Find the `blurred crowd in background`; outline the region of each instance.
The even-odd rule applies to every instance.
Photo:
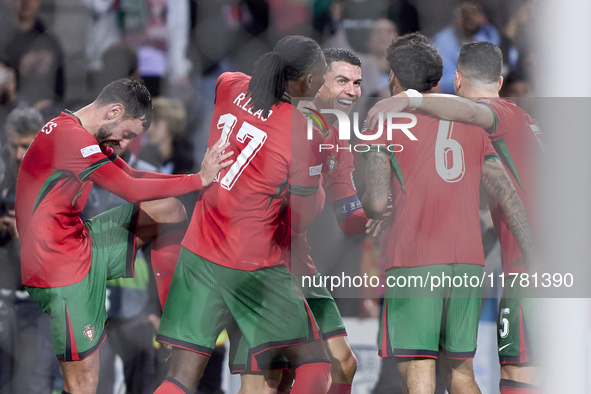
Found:
[[[154,118],[151,128],[125,151],[117,152],[134,167],[174,174],[197,172],[205,150],[215,95],[215,80],[224,71],[251,72],[256,59],[273,48],[276,42],[285,35],[298,34],[312,37],[324,47],[345,47],[357,52],[362,58],[362,97],[386,97],[390,95],[388,83],[389,68],[385,49],[399,35],[419,30],[431,39],[444,60],[444,75],[436,90],[452,94],[456,60],[462,45],[474,41],[488,41],[502,48],[505,59],[503,97],[519,97],[518,104],[529,110],[528,97],[535,96],[538,57],[528,44],[532,41],[535,4],[530,0],[95,0],[0,0],[0,144],[2,151],[0,166],[0,216],[4,216],[0,255],[0,393],[48,393],[48,387],[59,387],[59,370],[51,344],[48,318],[28,296],[20,282],[18,235],[10,223],[14,202],[14,187],[19,164],[29,143],[42,125],[66,108],[74,111],[91,102],[108,82],[127,76],[143,79],[154,98]],[[157,299],[150,295],[150,281],[157,280],[149,271],[149,261],[139,258],[134,281],[119,280],[109,285],[110,318],[109,341],[100,349],[106,365],[113,365],[114,353],[118,353],[125,366],[124,373],[128,392],[149,392],[165,372],[163,351],[152,340],[158,326],[160,313]],[[87,218],[123,202],[103,190],[94,190],[89,200]],[[343,316],[375,315],[370,305],[355,300],[341,305]],[[113,368],[102,368],[100,393],[112,392],[116,379]],[[359,236],[342,253],[351,253],[372,255],[374,249]],[[219,371],[223,366],[212,362],[211,380],[199,392],[219,393]],[[341,258],[334,255],[331,264],[320,257],[316,263],[321,271],[330,271]],[[185,199],[189,211],[196,196]]]

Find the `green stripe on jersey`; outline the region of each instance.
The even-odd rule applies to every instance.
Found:
[[[492,144],[506,168],[509,170],[518,183],[521,189],[523,190],[523,187],[515,164],[504,138],[501,138],[495,141],[492,141]]]
[[[361,157],[364,162],[367,162],[367,154],[372,152],[377,153],[382,153],[389,157],[390,153],[385,146],[377,145],[373,144],[375,145],[371,145],[368,151],[361,152]]]
[[[288,182],[288,178],[287,178],[278,186],[275,194],[270,196],[268,204],[266,208],[268,209],[273,199],[279,196],[284,185]]]
[[[490,153],[492,154],[486,154],[485,157],[484,161],[492,160],[495,159],[500,159],[498,155],[494,153]]]
[[[111,160],[108,158],[104,158],[92,164],[79,173],[79,178],[81,181],[85,181],[88,176],[102,166],[108,163],[111,163]]]
[[[47,195],[56,185],[59,181],[68,177],[66,173],[60,170],[56,170],[52,175],[48,177],[42,186],[35,202],[34,207],[32,213],[34,213],[40,204]]]
[[[302,196],[306,196],[313,195],[317,193],[319,189],[319,185],[312,186],[308,186],[306,187],[294,185],[293,184],[289,186],[289,191],[293,194]]]
[[[484,103],[480,102],[477,104],[481,104],[486,106],[492,111],[494,118],[493,125],[489,133],[489,130],[484,130],[489,134],[494,134],[496,133],[499,121],[498,117],[494,109],[491,105]]]

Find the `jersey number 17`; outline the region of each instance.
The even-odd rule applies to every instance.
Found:
[[[236,140],[242,144],[249,140],[246,146],[242,150],[239,156],[220,181],[220,174],[217,175],[213,182],[219,182],[222,187],[230,191],[242,173],[250,163],[264,144],[267,138],[267,133],[248,123],[244,122],[235,135]],[[217,123],[217,127],[222,130],[221,138],[223,144],[229,141],[232,135],[237,122],[237,117],[229,113],[220,116]]]

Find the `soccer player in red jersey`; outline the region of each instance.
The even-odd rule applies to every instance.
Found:
[[[322,208],[324,193],[318,193],[320,182],[316,154],[312,149],[312,141],[306,141],[306,120],[296,107],[296,97],[313,97],[323,83],[326,64],[322,51],[315,41],[301,36],[289,36],[280,40],[274,49],[257,60],[252,78],[242,73],[224,73],[218,79],[216,86],[216,99],[209,140],[210,145],[220,137],[238,154],[234,165],[221,173],[214,184],[200,196],[185,238],[156,340],[174,346],[168,376],[155,393],[191,393],[195,391],[219,333],[233,318],[248,346],[247,365],[254,370],[281,351],[295,368],[296,379],[292,390],[293,394],[326,393],[330,374],[330,363],[320,340],[320,333],[308,305],[295,286],[288,269],[289,260],[284,252],[289,233],[285,223],[289,214],[296,230],[304,229]]]
[[[175,176],[133,170],[115,154],[111,146],[126,146],[131,139],[143,133],[151,122],[151,97],[144,85],[126,78],[107,85],[94,102],[74,113],[66,111],[49,122],[39,131],[24,157],[18,174],[15,212],[21,243],[22,280],[30,294],[50,316],[53,344],[64,375],[64,392],[81,393],[95,393],[98,381],[98,349],[104,339],[104,327],[107,317],[105,306],[106,280],[133,276],[133,263],[136,250],[150,240],[156,239],[187,218],[179,200],[169,198],[209,186],[221,168],[229,166],[231,161],[223,162],[232,153],[220,154],[229,145],[218,142],[206,156],[200,174]],[[84,222],[80,218],[93,182],[132,203],[112,210]],[[138,204],[144,201],[167,198]]]
[[[367,186],[362,202],[368,217],[379,217],[386,208],[388,192],[392,190],[395,214],[387,254],[390,265],[388,272],[389,282],[400,285],[387,288],[380,335],[380,356],[396,356],[406,393],[426,393],[435,391],[435,360],[440,356],[445,384],[450,392],[479,392],[472,370],[472,359],[475,352],[481,293],[481,287],[451,285],[451,279],[468,277],[481,280],[484,262],[479,223],[479,189],[480,185],[498,202],[509,219],[508,223],[527,261],[535,259],[533,237],[525,209],[486,134],[475,126],[438,119],[419,112],[395,115],[383,125],[383,133],[376,141],[376,150],[365,154]],[[425,42],[416,41],[403,45],[392,44],[387,54],[391,69],[390,84],[394,95],[411,88],[425,93],[436,84],[441,76],[441,58],[435,49]],[[408,119],[417,123],[404,134],[399,130],[387,136],[387,124],[408,123]],[[431,293],[432,277],[441,278],[444,286],[435,286]],[[419,95],[414,90],[407,91],[409,95]],[[444,277],[451,278],[446,286]],[[429,282],[425,289],[421,282]]]
[[[346,330],[335,301],[325,287],[307,287],[302,284],[302,277],[320,276],[310,255],[311,249],[307,241],[307,232],[300,233],[292,232],[291,239],[291,272],[302,286],[302,291],[321,329],[325,347],[331,362],[331,385],[328,394],[342,394],[351,393],[352,383],[356,370],[357,362],[348,342]],[[322,114],[326,124],[321,122],[324,139],[319,149],[327,151],[326,158],[322,166],[322,186],[330,200],[340,228],[348,237],[365,232],[368,220],[361,206],[353,180],[354,160],[349,141],[339,139],[338,127],[335,123],[337,119],[333,114]],[[341,48],[327,48],[324,53],[328,67],[325,76],[325,81],[313,102],[301,101],[298,107],[305,113],[318,112],[324,109],[338,109],[346,114],[350,113],[361,94],[361,61],[355,53]],[[243,345],[237,345],[231,332],[231,347],[239,346],[238,351],[230,350],[231,371],[242,373],[242,382],[241,393],[259,393],[262,387],[270,393],[290,386],[281,377],[281,369],[287,365],[284,358],[274,360],[272,367],[276,369],[265,373],[267,382],[262,375],[257,375],[245,370]]]
[[[540,139],[541,131],[536,121],[512,101],[499,98],[499,91],[502,85],[502,54],[499,48],[489,43],[482,42],[466,44],[462,48],[457,63],[455,83],[456,93],[460,98],[452,95],[434,94],[424,94],[418,101],[418,108],[444,119],[472,123],[481,127],[487,132],[525,207],[531,222],[535,224],[533,212],[533,195],[536,189],[535,178],[535,159],[543,154]],[[513,289],[505,287],[499,309],[498,332],[499,357],[501,365],[501,393],[506,394],[532,394],[538,392],[536,372],[532,358],[535,346],[535,335],[532,300],[525,299]],[[511,233],[507,219],[499,204],[488,196],[493,221],[500,241],[504,275],[527,272],[524,257],[517,242]],[[408,96],[403,92],[379,103],[370,112],[402,110],[408,106]]]

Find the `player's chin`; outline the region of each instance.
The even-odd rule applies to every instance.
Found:
[[[337,98],[335,104],[336,109],[338,109],[344,112],[348,113],[351,111],[357,100],[356,99],[352,99],[346,98],[348,99],[342,98]]]

